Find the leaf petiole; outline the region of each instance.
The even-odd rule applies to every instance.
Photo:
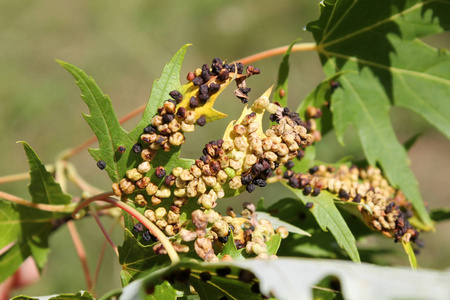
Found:
[[[63,212],[70,213],[74,210],[77,205],[77,203],[73,203],[65,205],[55,205],[39,203],[32,202],[18,197],[2,191],[0,191],[0,198],[17,204],[26,206],[34,208],[45,211],[54,212]]]
[[[290,45],[285,45],[287,46],[283,46],[276,48],[270,49],[244,58],[236,61],[239,61],[245,65],[251,63],[264,59],[274,56],[281,55],[285,53],[288,49]],[[317,43],[299,43],[301,44],[297,44],[292,47],[291,52],[295,52],[310,51],[319,50],[319,47],[315,44]]]

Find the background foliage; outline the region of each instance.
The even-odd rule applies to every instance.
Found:
[[[219,3],[200,1],[180,2],[175,9],[172,3],[139,1],[122,5],[106,5],[107,1],[62,3],[57,1],[24,2],[1,2],[0,7],[0,49],[1,111],[0,136],[2,136],[2,151],[0,176],[28,169],[21,146],[14,143],[18,140],[26,140],[39,154],[44,163],[49,163],[62,150],[82,142],[92,135],[82,116],[73,113],[87,110],[77,96],[78,89],[53,59],[58,58],[84,67],[85,71],[94,76],[105,93],[111,97],[119,117],[147,101],[152,81],[159,76],[164,63],[185,43],[190,42],[195,45],[189,49],[181,74],[217,56],[232,60],[267,49],[286,44],[300,36],[305,41],[312,41],[311,33],[303,32],[302,27],[319,16],[315,1],[283,1],[273,8],[273,1],[243,2],[236,1]],[[414,114],[397,107],[389,114],[400,140],[404,141],[419,128],[428,134],[413,147],[410,153],[413,171],[421,184],[421,191],[431,208],[443,206],[450,195],[450,189],[445,179],[450,167],[450,142]],[[50,246],[55,246],[50,254],[50,262],[39,285],[25,289],[24,294],[47,294],[78,290],[84,286],[83,278],[69,275],[81,273],[80,267],[66,229],[62,229],[50,239]],[[297,100],[293,107],[324,78],[317,53],[292,54],[290,76],[290,100]],[[450,265],[449,257],[444,249],[450,246],[450,241],[443,233],[449,224],[437,225],[437,235],[425,234],[426,247],[419,259],[423,267],[444,268]],[[346,147],[339,146],[334,135],[327,136],[318,146],[318,154],[324,161],[334,161],[349,152],[361,158],[362,152],[354,130],[350,129],[344,136]],[[263,72],[257,80],[252,81],[253,95],[263,94],[267,82],[275,82],[280,56],[256,63]],[[119,267],[113,255],[107,251],[106,263],[103,267],[102,281],[97,289],[100,295],[112,288],[111,283],[119,288]],[[94,269],[100,243],[94,243],[102,235],[92,220],[83,220],[80,227],[86,229],[82,233],[92,257],[88,259]],[[185,157],[196,157],[201,149],[197,146],[209,141],[214,131],[226,126],[229,119],[216,122],[201,130],[200,140],[190,141],[183,149]],[[74,162],[87,167],[79,169],[93,182],[106,189],[109,185],[106,176],[98,170],[87,152],[78,156]],[[236,111],[228,105],[242,106],[234,98],[230,89],[222,95],[234,101],[217,101],[218,111]],[[4,187],[6,191],[25,197],[27,192],[22,182]],[[437,38],[429,37],[426,41],[438,47],[450,47],[448,35]],[[266,202],[270,203],[271,195],[281,194],[274,189],[269,193],[264,190]],[[124,126],[129,130],[138,120],[132,121]],[[66,261],[65,265],[56,265],[53,261]],[[122,239],[121,233],[117,233],[117,242]],[[395,262],[408,264],[403,258]],[[389,248],[392,241],[383,240]],[[54,274],[59,274],[60,282],[56,280]]]

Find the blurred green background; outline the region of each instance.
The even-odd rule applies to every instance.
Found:
[[[21,0],[23,1],[0,1],[0,134],[2,141],[0,161],[0,176],[27,171],[27,162],[21,146],[15,142],[24,139],[35,149],[44,163],[52,163],[60,152],[83,142],[92,135],[80,112],[88,112],[72,77],[56,63],[55,58],[74,64],[93,76],[103,91],[110,96],[119,118],[147,101],[152,83],[158,77],[164,65],[184,43],[193,43],[188,50],[182,70],[182,82],[187,72],[217,57],[234,60],[268,49],[288,44],[299,37],[305,42],[313,42],[311,34],[303,30],[304,25],[318,17],[318,1],[235,1],[149,1],[139,0],[126,2],[112,1],[91,1]],[[400,141],[404,141],[418,131],[426,133],[410,151],[411,165],[420,183],[421,191],[430,208],[447,206],[450,195],[449,175],[450,163],[450,142],[414,114],[396,107],[391,114]],[[78,291],[86,288],[79,262],[67,229],[63,227],[50,239],[51,251],[48,264],[39,283],[15,292],[36,295]],[[290,106],[294,108],[324,77],[317,54],[310,52],[292,54],[289,96]],[[199,156],[203,144],[219,137],[216,132],[222,132],[230,120],[238,115],[242,105],[233,95],[232,87],[224,92],[217,104],[219,110],[229,113],[230,117],[199,130],[183,149],[183,156],[194,158]],[[436,225],[437,232],[422,234],[427,246],[418,258],[421,266],[442,269],[450,266],[450,258],[446,249],[450,248],[449,222]],[[318,145],[319,159],[326,161],[334,161],[349,154],[361,157],[362,153],[357,136],[351,128],[346,135],[346,147],[339,145],[332,133]],[[257,97],[276,81],[280,56],[255,63],[263,73],[248,80],[253,98]],[[94,270],[103,240],[102,236],[93,219],[76,222],[87,250],[90,267]],[[97,289],[99,296],[113,288],[120,287],[119,275],[120,267],[111,249],[107,248]],[[71,161],[78,166],[80,174],[93,184],[106,190],[110,187],[109,181],[85,150]],[[2,190],[28,199],[26,181],[0,186]],[[290,194],[279,186],[264,189],[265,202],[270,203]],[[264,194],[259,190],[251,195],[245,194],[236,201],[230,201],[221,205],[233,204],[239,212],[239,201],[256,201]],[[449,35],[427,37],[427,42],[438,47],[450,47]],[[394,263],[407,266],[407,258],[399,252],[388,259]],[[400,246],[383,238],[368,243],[376,243],[380,240],[384,245],[401,251]],[[121,244],[121,233],[118,227],[113,236],[117,244]],[[130,130],[139,119],[135,118],[124,125]],[[107,228],[111,220],[103,219]]]

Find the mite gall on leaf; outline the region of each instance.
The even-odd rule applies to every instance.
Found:
[[[175,133],[179,131],[181,128],[181,126],[178,120],[177,119],[173,119],[168,125],[168,129],[169,129],[171,133]]]
[[[184,120],[185,123],[188,124],[193,125],[196,121],[196,115],[195,111],[191,110],[190,110],[186,112],[186,116]],[[183,129],[183,126],[182,127]]]
[[[154,253],[158,255],[166,255],[167,253],[167,252],[164,247],[161,243],[157,243],[159,244],[156,244],[153,248]]]
[[[229,267],[224,267],[222,268],[218,268],[216,271],[217,275],[222,277],[226,277],[226,276],[231,274],[232,271],[231,270]]]
[[[190,99],[190,103],[189,104],[190,108],[194,109],[198,107],[199,105],[199,100],[194,96],[193,95]]]
[[[179,102],[181,101],[183,97],[181,93],[179,91],[175,90],[174,90],[169,93],[169,94],[175,101]]]
[[[239,136],[241,136],[245,134],[247,129],[246,130],[246,126],[240,124],[236,124],[233,129],[234,133],[238,135]]]
[[[162,201],[161,198],[160,198],[156,196],[152,196],[151,200],[151,204],[154,206],[156,206],[160,204],[161,204]]]
[[[183,132],[191,132],[195,131],[195,126],[192,124],[188,124],[183,121],[181,126],[181,130],[183,130]]]
[[[163,207],[159,207],[154,211],[156,220],[163,220],[167,213],[166,209]]]
[[[144,174],[148,172],[149,170],[150,172],[151,167],[150,163],[147,161],[145,161],[140,164],[139,165],[137,169],[138,172],[142,174]]]
[[[147,201],[143,195],[141,194],[137,194],[135,197],[135,203],[140,206],[145,206],[147,205]]]
[[[198,228],[203,229],[207,227],[208,221],[203,211],[199,210],[195,210],[191,215],[191,219],[194,225]]]
[[[206,194],[204,194],[199,197],[198,202],[200,204],[206,209],[210,209],[216,206],[214,205],[216,204],[210,195]]]
[[[186,253],[190,251],[188,250],[190,250],[188,245],[181,244],[177,243],[174,243],[172,244],[175,250],[179,253]]]
[[[197,124],[200,126],[204,126],[206,123],[205,115],[204,117],[203,115],[197,120]]]
[[[149,242],[156,242],[157,240],[157,238],[150,233],[151,232],[147,230],[145,231],[144,231],[142,236],[144,241],[148,243]]]
[[[144,216],[152,222],[154,223],[156,222],[156,218],[155,213],[153,210],[149,209],[148,209],[144,212]]]
[[[132,181],[128,180],[130,179],[123,178],[119,183],[120,188],[123,193],[128,194],[132,194],[135,188],[135,186]]]
[[[197,236],[196,232],[187,230],[187,229],[182,228],[179,233],[179,234],[181,238],[184,242],[189,242],[194,241],[197,237]]]
[[[187,192],[185,188],[176,188],[174,191],[174,195],[178,197],[183,197],[187,195]]]
[[[146,134],[142,134],[140,137],[141,139],[144,143],[149,144],[156,142],[156,141],[159,137],[159,135],[155,133],[148,133]]]
[[[174,236],[176,233],[175,234],[174,229],[172,225],[167,225],[164,229],[164,230],[168,237],[169,236]]]
[[[180,120],[184,120],[186,116],[186,108],[182,107],[177,108],[176,117],[180,119]]]
[[[247,192],[252,193],[256,188],[256,186],[252,183],[251,183],[247,185],[246,188]]]
[[[124,153],[126,149],[124,146],[119,146],[117,149],[118,152],[120,153]]]
[[[171,190],[167,187],[166,186],[162,186],[156,191],[155,196],[161,198],[169,198],[171,194]]]
[[[162,178],[165,176],[166,176],[166,172],[163,166],[158,166],[155,170],[155,175],[156,177],[161,179]]]
[[[146,148],[147,149],[143,149],[141,153],[141,157],[144,161],[148,161],[149,162],[153,160],[156,155],[156,152],[157,151]]]
[[[276,233],[279,234],[280,234],[281,238],[284,239],[288,237],[289,233],[289,232],[285,227],[281,226],[277,228]]]
[[[192,72],[188,72],[187,77],[186,75],[186,80],[191,81],[195,78],[195,74]]]
[[[122,192],[120,188],[118,183],[113,183],[112,185],[112,189],[115,196],[120,197],[122,196]]]
[[[133,226],[133,231],[137,233],[141,233],[143,231],[144,227],[142,223],[138,223]]]
[[[303,193],[305,196],[311,194],[312,190],[312,187],[310,186],[308,186],[303,189]]]
[[[216,179],[217,177],[217,180],[220,184],[224,184],[227,180],[228,179],[228,175],[224,170],[220,170],[217,174]]]
[[[199,77],[197,77],[193,79],[192,82],[195,86],[199,86],[203,84],[204,82],[203,78]]]
[[[153,195],[157,192],[158,188],[158,186],[153,183],[150,182],[146,187],[146,191],[148,195],[152,196]]]
[[[152,119],[152,126],[156,128],[157,126],[158,128],[158,126],[163,124],[162,116],[159,115],[155,115]]]
[[[100,170],[104,170],[106,167],[106,163],[104,161],[100,160],[97,162],[97,166]]]
[[[311,195],[314,196],[318,196],[320,194],[321,190],[320,188],[316,187],[315,187],[312,192]]]

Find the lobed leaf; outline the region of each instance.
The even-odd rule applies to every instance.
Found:
[[[183,262],[177,265],[158,270],[142,279],[137,280],[124,288],[120,299],[144,299],[146,295],[145,290],[165,278],[172,278],[175,284],[180,282],[193,285],[201,299],[217,299],[225,295],[228,299],[262,299],[262,295],[266,297],[272,296],[278,299],[312,299],[314,293],[324,290],[334,295],[339,295],[346,299],[428,299],[432,294],[434,299],[449,299],[450,289],[447,283],[450,278],[450,273],[446,271],[413,270],[402,268],[382,267],[364,263],[356,264],[347,261],[291,258],[281,258],[277,260],[250,260],[213,264],[203,263]],[[339,289],[323,289],[324,285],[329,286],[325,281],[330,279],[330,275],[341,284]],[[211,275],[211,279],[206,281],[200,279],[201,272],[207,272]],[[226,268],[230,271],[229,275],[218,277],[217,272]],[[251,273],[255,275],[255,279],[248,280]],[[263,295],[256,293],[255,284]]]
[[[164,67],[160,78],[154,81],[151,91],[150,97],[148,101],[142,117],[137,126],[131,131],[129,136],[133,140],[137,140],[144,128],[150,124],[153,117],[157,112],[158,107],[162,106],[165,100],[170,99],[169,92],[179,89],[181,85],[179,80],[180,76],[181,67],[187,48],[192,44],[186,44],[178,50],[176,54],[172,58]]]
[[[298,227],[284,221],[276,217],[271,215],[268,213],[260,211],[256,211],[257,216],[258,220],[263,219],[267,220],[271,223],[273,228],[275,229],[281,226],[285,227],[288,231],[292,233],[296,233],[302,235],[311,236],[311,234],[303,230]]]
[[[82,300],[92,300],[96,299],[88,292],[83,290],[75,294],[65,294],[53,295],[37,297],[32,297],[20,295],[13,298],[11,299],[14,300],[67,300],[65,299],[70,300],[70,299],[77,300],[77,299]]]
[[[167,267],[156,271],[142,279],[136,280],[124,288],[120,299],[128,300],[129,299],[147,299],[144,297],[154,296],[154,294],[150,295],[145,294],[145,290],[158,285],[162,279],[169,278],[174,281],[172,285],[176,284],[181,279],[181,284],[188,283],[194,287],[200,299],[218,299],[225,296],[229,299],[263,299],[260,294],[252,292],[251,288],[255,281],[245,282],[238,280],[240,269],[231,265],[221,263],[215,264],[187,262],[183,262],[174,266]],[[208,280],[202,280],[201,274],[207,271],[212,277]],[[230,274],[224,276],[218,275],[218,271],[228,269]],[[190,270],[187,276],[180,276],[184,270]],[[184,296],[190,295],[186,292]]]
[[[225,243],[222,252],[216,256],[220,259],[225,255],[229,255],[234,260],[244,260],[245,258],[243,255],[244,251],[244,247],[238,250],[235,244],[233,231],[230,231],[227,242]]]
[[[282,61],[279,67],[277,84],[274,93],[274,100],[280,103],[282,107],[287,106],[288,88],[289,63],[289,59],[292,47],[302,39],[298,39],[293,41],[288,48],[283,56]]]
[[[33,149],[25,142],[20,142],[23,146],[28,159],[28,161],[30,168],[30,177],[29,192],[32,198],[32,202],[37,203],[43,203],[56,205],[61,204],[68,204],[71,200],[71,196],[62,192],[61,186],[57,183],[55,181],[53,177],[46,169]]]
[[[310,210],[316,219],[321,229],[325,231],[330,230],[341,248],[345,249],[345,250],[353,261],[360,262],[359,254],[356,245],[356,241],[346,222],[337,209],[334,203],[334,195],[323,189],[318,196],[314,197],[309,195],[307,196],[303,195],[302,191],[298,189],[294,189],[285,184],[303,203],[312,202],[314,205]]]
[[[347,73],[340,78],[342,88],[336,91],[331,106],[336,134],[341,141],[346,128],[351,124],[355,126],[360,137],[367,159],[371,165],[380,164],[391,183],[399,187],[413,204],[420,217],[429,228],[433,227],[422,201],[415,177],[409,168],[409,161],[405,151],[398,141],[393,130],[389,116],[389,109],[392,104],[410,109],[420,115],[445,135],[450,138],[450,108],[447,104],[450,91],[450,59],[447,51],[435,49],[418,40],[419,37],[442,32],[449,29],[448,16],[450,9],[450,2],[437,0],[377,1],[366,1],[339,0],[321,3],[321,15],[318,20],[310,23],[307,27],[313,34],[318,46],[319,55],[326,74],[330,76],[339,72],[352,71],[358,74]]]
[[[309,238],[299,234],[290,234],[281,244],[278,255],[283,256],[295,256],[348,259],[343,250],[339,246],[331,233],[323,231],[318,224],[312,212],[308,209],[296,199],[292,198],[284,198],[268,207],[266,211],[284,221],[302,228],[312,235]],[[371,230],[359,219],[355,218],[346,211],[340,209],[340,212],[346,221],[354,236],[357,241],[375,232]],[[371,257],[364,257],[366,261],[371,261]]]
[[[409,259],[410,264],[412,269],[417,269],[418,266],[415,254],[411,243],[410,242],[406,243],[402,241],[402,244],[405,251]]]
[[[132,140],[121,126],[113,109],[110,98],[102,92],[93,79],[93,78],[87,75],[80,69],[71,64],[58,60],[58,61],[75,79],[82,93],[81,97],[88,106],[91,115],[83,114],[85,119],[97,137],[99,144],[99,149],[89,149],[89,152],[96,161],[103,160],[106,164],[106,171],[113,182],[118,182],[129,168],[136,160],[136,154],[130,150],[136,141]],[[129,151],[120,154],[117,150],[120,145]]]
[[[48,244],[48,238],[53,228],[52,222],[56,219],[64,216],[64,214],[53,213],[0,200],[0,232],[2,232],[0,239],[0,248],[6,247],[10,247],[7,251],[0,255],[0,264],[2,272],[0,272],[0,283],[14,273],[25,259],[31,255],[39,269],[43,268],[47,259],[47,255],[49,251]],[[65,205],[69,204],[71,200],[71,196],[63,193],[59,184],[55,182],[51,174],[47,171],[37,155],[31,147],[25,142],[21,142],[27,156],[30,169],[30,181],[29,190],[33,203],[37,203],[59,205]]]
[[[128,228],[125,228],[124,235],[124,241],[122,245],[118,247],[119,257],[119,263],[122,265],[121,276],[122,285],[125,286],[142,274],[149,274],[151,269],[157,265],[161,265],[169,262],[167,255],[158,255],[153,252],[153,245],[156,243],[146,245],[141,244],[135,237]]]

